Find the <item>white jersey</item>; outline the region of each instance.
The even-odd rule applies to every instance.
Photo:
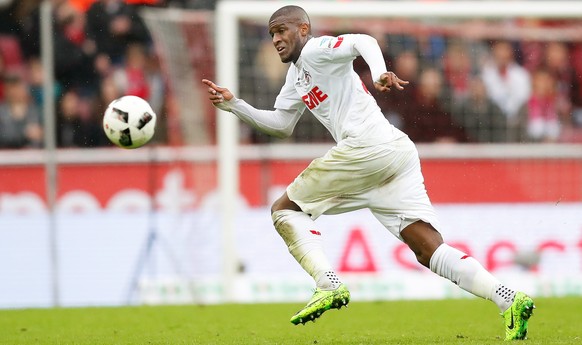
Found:
[[[324,36],[310,39],[305,45],[297,62],[291,64],[286,77],[286,81],[275,102],[275,109],[295,109],[303,112],[307,107],[319,121],[329,130],[336,142],[348,139],[354,145],[368,146],[392,141],[405,135],[389,123],[382,113],[375,100],[353,69],[353,60],[361,54],[353,47],[360,35],[349,34],[337,37]]]

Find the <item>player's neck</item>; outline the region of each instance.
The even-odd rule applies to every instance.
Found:
[[[301,53],[303,49],[307,43],[313,36],[311,35],[307,35],[301,43],[301,47],[300,52],[296,58],[291,61],[293,62],[291,63],[296,64],[300,57],[301,57]]]

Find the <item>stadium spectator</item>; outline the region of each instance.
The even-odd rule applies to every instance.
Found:
[[[22,72],[18,71],[10,71],[5,74],[3,80],[4,84],[5,98],[4,102],[0,103],[0,148],[13,148],[42,147],[43,131],[40,111],[32,101],[29,92],[29,88]]]
[[[138,96],[144,99],[149,100],[151,92],[147,73],[146,72],[147,57],[144,46],[137,43],[132,43],[126,48],[125,63],[114,70],[113,75],[113,79],[117,88],[121,94]]]
[[[25,1],[5,0],[0,2],[0,35],[3,35],[7,34],[12,35],[19,34],[20,28],[19,20],[26,16],[26,12],[30,11],[32,8],[36,7],[41,0],[29,1]]]
[[[392,62],[400,53],[407,51],[414,51],[418,56],[419,60],[422,65],[438,66],[445,52],[446,46],[446,40],[442,35],[421,30],[413,35],[406,33],[400,33],[398,31],[386,34],[386,41],[390,49],[386,50],[386,54]],[[411,27],[415,25],[409,20],[403,20],[394,24],[404,27]]]
[[[123,57],[125,53],[125,48],[128,44],[137,42],[148,46],[150,42],[150,36],[143,22],[137,12],[135,7],[127,4],[121,0],[98,0],[90,6],[86,13],[87,22],[86,29],[87,37],[95,42],[99,59],[108,58],[115,65],[123,64]]]
[[[417,81],[419,74],[419,62],[418,55],[414,51],[410,50],[405,50],[398,54],[395,59],[394,63],[394,67],[395,71],[402,73],[402,75],[407,77],[406,81],[407,80]]]
[[[434,33],[430,34],[424,34],[421,32],[417,37],[419,55],[421,63],[424,65],[435,66],[439,68],[443,67],[439,64],[442,62],[442,58],[445,54],[447,43],[445,37],[439,34]]]
[[[560,135],[561,127],[559,115],[556,81],[553,75],[546,69],[541,68],[534,71],[532,81],[532,94],[527,104],[527,135],[528,139],[533,141],[552,142],[557,141]]]
[[[565,42],[548,42],[545,49],[544,58],[544,63],[541,67],[547,70],[552,76],[555,81],[555,105],[558,116],[563,127],[572,127],[572,87],[575,76],[575,72],[569,60],[569,49]]]
[[[97,98],[95,102],[95,107],[94,114],[103,114],[109,104],[114,100],[122,96],[123,95],[118,88],[112,76],[103,78],[101,81]]]
[[[54,19],[53,44],[55,71],[55,77],[64,89],[73,88],[82,88],[87,92],[95,91],[97,83],[97,76],[93,67],[96,50],[94,42],[87,40],[85,33],[85,16],[70,5],[66,0],[54,1],[53,15]],[[40,12],[38,7],[22,21],[22,33],[21,40],[26,59],[38,59],[40,55]],[[26,64],[26,60],[21,63]]]
[[[376,93],[374,88],[368,81],[367,85],[368,89],[375,93],[376,99],[386,118],[398,128],[403,130],[404,122],[404,116],[411,115],[402,113],[413,103],[418,87],[419,62],[417,54],[411,50],[404,50],[395,56],[394,61],[394,73],[410,83],[405,89],[398,93]],[[358,71],[364,81],[372,79],[369,75],[367,64],[358,69],[367,72],[362,72]]]
[[[55,78],[62,84],[65,89],[70,89],[74,88],[80,90],[84,93],[93,93],[98,83],[98,76],[95,72],[94,65],[94,61],[96,53],[96,48],[94,42],[86,39],[85,28],[86,21],[84,15],[73,7],[67,2],[63,2],[54,8],[55,16],[54,52],[55,56]]]
[[[516,42],[519,54],[518,58],[521,65],[531,73],[543,64],[545,47],[545,42],[538,40],[521,40]],[[535,30],[542,29],[545,25],[543,21],[538,18],[526,18],[517,20],[513,23],[518,28]]]
[[[167,87],[162,70],[161,62],[159,56],[152,52],[148,51],[146,55],[147,62],[145,67],[150,90],[150,96],[148,100],[153,110],[158,114],[162,114],[163,110],[166,105],[167,99]],[[161,119],[157,118],[159,122]]]
[[[472,77],[472,61],[466,48],[462,42],[451,41],[447,48],[443,60],[443,73],[446,85],[452,98],[450,103],[462,102],[467,96],[470,89],[470,84]]]
[[[119,93],[125,95],[132,95],[140,97],[148,101],[155,113],[160,113],[164,102],[164,91],[163,78],[159,69],[159,62],[152,54],[148,54],[147,48],[139,43],[133,43],[127,46],[125,57],[125,63],[114,69],[112,76],[116,87]]]
[[[0,80],[3,80],[5,72],[5,68],[3,55],[1,53],[0,56]],[[2,81],[0,84],[0,102],[4,100],[4,84]]]
[[[42,108],[43,103],[44,99],[43,91],[44,71],[41,60],[37,57],[32,57],[28,59],[27,64],[29,79],[30,93],[34,103],[37,107]],[[62,92],[62,86],[60,82],[56,79],[53,86],[54,88],[54,94],[53,96],[56,101],[61,96]]]
[[[397,56],[406,51],[411,51],[417,54],[419,50],[418,43],[417,39],[413,36],[408,34],[394,33],[388,33],[384,41],[387,43],[386,46],[390,46],[390,49],[385,49],[385,59],[389,61],[395,61]]]
[[[493,101],[488,98],[483,81],[478,77],[474,77],[469,84],[468,93],[466,97],[452,105],[452,112],[453,120],[464,128],[470,142],[490,143],[497,142],[505,142],[507,139],[506,126],[506,117],[498,106]]]
[[[59,103],[57,115],[57,138],[59,147],[92,147],[99,146],[104,144],[104,137],[101,124],[101,118],[91,111],[89,100],[81,98],[79,94],[76,90],[68,90],[62,97]]]
[[[465,142],[467,139],[466,133],[461,125],[454,122],[452,117],[441,100],[443,89],[443,79],[440,71],[434,68],[427,68],[422,71],[419,77],[418,88],[412,101],[407,104],[401,104],[403,121],[403,129],[413,141],[420,142]]]
[[[508,141],[518,141],[518,128],[521,126],[519,114],[531,95],[531,82],[529,72],[515,61],[513,48],[510,42],[506,41],[495,41],[492,46],[492,59],[485,64],[482,71],[482,78],[489,96],[501,109],[507,118],[508,130]]]
[[[569,57],[570,65],[573,71],[573,75],[571,88],[570,99],[572,108],[571,111],[571,126],[564,126],[562,134],[561,141],[566,142],[573,142],[582,143],[582,43],[572,43]]]

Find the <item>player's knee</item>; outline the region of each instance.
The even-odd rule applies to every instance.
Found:
[[[295,203],[289,199],[286,193],[284,193],[280,198],[273,202],[272,206],[271,207],[271,214],[275,213],[274,212],[282,210],[286,210],[301,211],[300,207]]]
[[[272,214],[277,211],[279,211],[283,209],[282,204],[283,204],[283,200],[286,195],[286,193],[284,193],[284,194],[273,202],[271,206],[271,214]]]
[[[418,262],[424,266],[429,267],[431,258],[436,249],[443,243],[442,235],[431,225],[421,221],[412,224],[405,228],[401,233],[404,241],[414,253]]]
[[[271,214],[272,216],[274,212],[282,210],[281,206],[278,199],[271,205]]]
[[[415,252],[416,258],[419,263],[424,266],[428,268],[429,268],[430,262],[430,258],[432,257],[432,253],[430,253],[427,251],[422,251],[420,252]]]

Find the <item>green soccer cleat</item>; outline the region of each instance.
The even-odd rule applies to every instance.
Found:
[[[501,315],[504,319],[506,333],[505,340],[521,340],[526,339],[528,328],[528,319],[532,316],[535,306],[533,300],[525,294],[521,292],[517,292],[514,298],[512,305]]]
[[[315,319],[319,317],[326,311],[332,308],[339,309],[343,306],[347,306],[350,300],[350,293],[344,284],[340,284],[338,288],[334,290],[323,290],[316,288],[314,293],[307,305],[293,316],[290,321],[295,325],[307,323],[309,321],[315,321]]]

